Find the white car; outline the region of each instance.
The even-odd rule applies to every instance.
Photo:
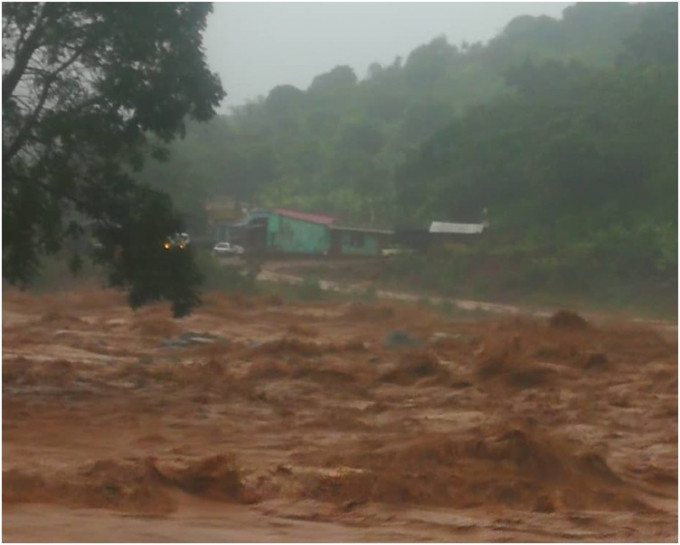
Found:
[[[213,253],[216,257],[231,256],[240,255],[244,253],[244,249],[240,246],[232,244],[228,242],[218,242],[213,248]]]

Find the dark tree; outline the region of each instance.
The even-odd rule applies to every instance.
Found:
[[[132,306],[163,299],[172,301],[175,315],[187,314],[198,301],[196,290],[200,282],[191,251],[162,251],[165,237],[184,228],[168,197],[136,182],[134,176],[149,155],[159,159],[167,155],[163,145],[183,134],[185,119],[208,120],[224,95],[219,79],[208,70],[202,49],[202,34],[212,5],[203,3],[3,3],[3,35],[3,278],[14,284],[26,284],[38,271],[39,255],[57,252],[65,238],[82,236],[85,217],[104,247],[96,257],[108,267],[112,284],[129,288]]]

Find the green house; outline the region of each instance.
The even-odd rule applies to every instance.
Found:
[[[244,221],[234,227],[244,235],[239,235],[238,241],[251,251],[259,252],[306,255],[363,256],[379,256],[393,234],[389,231],[351,227],[334,226],[334,218],[323,215],[306,213],[285,209],[249,211]]]
[[[334,222],[334,218],[327,216],[305,213],[283,209],[276,209],[272,211],[253,211],[248,214],[245,221],[249,228],[247,244],[252,249],[291,254],[318,255],[328,255],[330,248],[330,225]]]

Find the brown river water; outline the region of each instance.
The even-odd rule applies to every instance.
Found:
[[[677,541],[678,409],[677,330],[630,322],[588,322],[566,312],[549,317],[498,314],[474,321],[440,314],[406,302],[286,304],[277,297],[260,298],[207,294],[204,306],[188,319],[172,320],[167,306],[157,305],[132,312],[121,293],[106,290],[86,289],[39,297],[7,290],[3,294],[3,541],[221,542],[494,541]]]

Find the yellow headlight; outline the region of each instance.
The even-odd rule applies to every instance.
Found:
[[[166,250],[169,250],[171,248],[171,244],[169,242],[165,242],[163,246]]]

